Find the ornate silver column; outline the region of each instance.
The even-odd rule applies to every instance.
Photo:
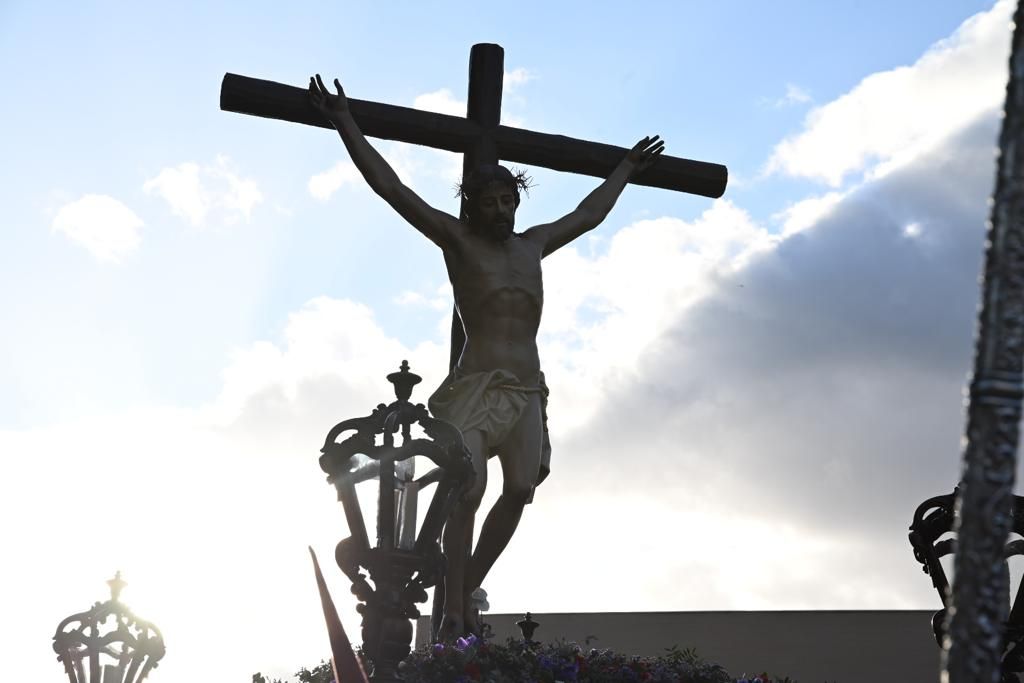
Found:
[[[1015,14],[1009,79],[1000,142],[1000,153],[987,244],[982,305],[979,317],[975,367],[970,389],[963,471],[957,502],[959,525],[952,604],[949,613],[943,679],[955,683],[995,683],[1001,679],[1000,667],[1004,642],[1002,630],[1008,611],[1008,578],[1003,555],[1012,519],[1012,498],[1022,401],[1022,361],[1024,357],[1024,45],[1024,8],[1019,4]]]

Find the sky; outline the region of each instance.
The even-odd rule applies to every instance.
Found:
[[[980,266],[1010,41],[1011,2],[877,2],[423,3],[232,3],[12,2],[0,4],[0,77],[9,96],[0,137],[5,173],[0,189],[0,451],[9,465],[0,482],[0,538],[6,557],[0,597],[11,615],[0,627],[14,680],[60,675],[49,642],[59,620],[106,597],[105,581],[120,569],[128,582],[123,600],[162,629],[169,652],[152,680],[248,680],[255,671],[284,676],[328,653],[306,546],[327,560],[348,526],[316,460],[328,428],[390,399],[386,376],[405,358],[425,380],[412,397],[423,402],[446,373],[451,300],[440,253],[364,185],[333,132],[219,111],[219,85],[226,71],[302,86],[313,72],[340,79],[350,97],[463,115],[469,47],[489,41],[505,47],[504,124],[628,147],[648,133],[665,137],[668,154],[728,165],[730,184],[721,200],[630,186],[601,227],[544,261],[546,301],[539,342],[551,394],[552,472],[485,584],[493,612],[817,609],[938,609],[938,599],[913,557],[905,533],[917,503],[953,489],[960,467],[964,383],[971,366]],[[457,155],[385,141],[373,141],[407,184],[436,208],[456,212]],[[521,228],[571,212],[598,180],[529,167],[536,184],[517,212]],[[359,622],[345,577],[325,560],[329,583],[355,641]]]

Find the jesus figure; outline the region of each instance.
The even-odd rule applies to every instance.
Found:
[[[434,416],[459,426],[472,457],[476,477],[445,525],[443,540],[446,557],[444,616],[440,632],[450,639],[477,627],[470,599],[510,540],[537,485],[547,476],[550,451],[546,430],[546,389],[540,367],[536,340],[543,304],[541,259],[601,224],[632,177],[651,166],[665,147],[657,136],[643,138],[628,152],[612,173],[571,212],[558,220],[515,233],[515,215],[526,180],[501,166],[481,166],[462,180],[461,188],[468,214],[458,218],[430,206],[401,181],[395,172],[367,141],[349,111],[348,102],[339,81],[335,79],[336,94],[329,92],[318,75],[309,82],[309,101],[335,126],[353,161],[370,187],[410,224],[442,250],[466,341],[452,372],[428,403]],[[503,474],[503,491],[483,523],[477,544],[473,550],[474,519],[486,486],[488,458],[498,456]]]

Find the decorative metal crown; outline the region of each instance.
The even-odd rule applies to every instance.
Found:
[[[164,642],[160,632],[152,623],[139,619],[120,601],[120,593],[126,584],[118,571],[114,578],[108,581],[111,597],[108,601],[96,603],[87,611],[71,615],[60,622],[53,638],[53,647],[71,683],[141,683],[165,654]]]

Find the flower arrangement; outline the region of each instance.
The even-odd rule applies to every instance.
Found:
[[[560,642],[544,644],[511,639],[504,645],[468,636],[450,644],[438,643],[414,651],[400,666],[400,673],[407,683],[798,683],[789,678],[773,677],[765,673],[737,678],[730,676],[721,666],[704,661],[691,649],[669,648],[664,655],[657,657],[641,657],[625,655],[608,650],[584,649],[574,643]],[[296,674],[300,683],[334,683],[329,662],[323,662],[311,670],[303,669]],[[253,677],[254,683],[285,683],[277,680],[271,682],[257,674]]]
[[[449,644],[439,643],[413,652],[399,668],[407,683],[662,683],[795,683],[784,679],[771,679],[767,675],[736,681],[721,666],[704,661],[692,650],[673,647],[660,657],[640,657],[625,655],[608,650],[584,649],[574,643],[559,642],[548,644],[532,643],[510,639],[505,646],[470,636]]]

